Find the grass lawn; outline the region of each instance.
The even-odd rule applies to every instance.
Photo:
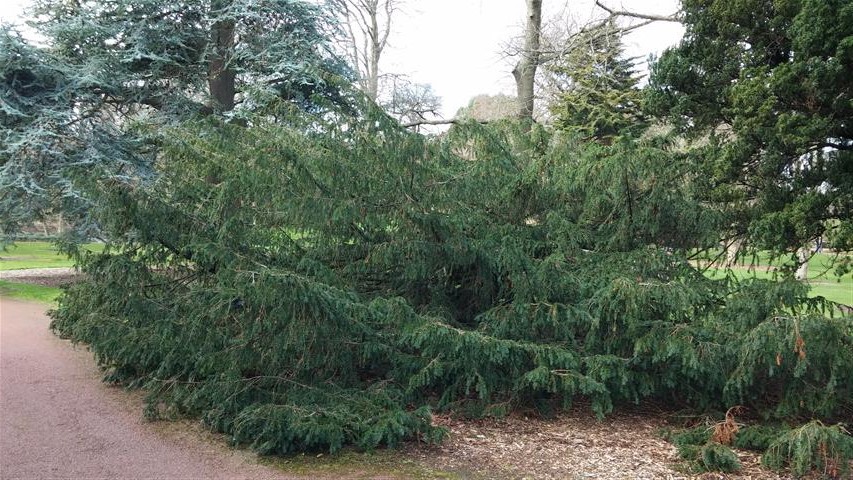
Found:
[[[847,305],[853,305],[853,281],[849,277],[839,283],[835,283],[830,280],[818,282],[816,281],[810,281],[811,289],[811,296],[822,296],[830,300]]]
[[[839,278],[833,272],[831,266],[835,258],[833,254],[820,253],[815,255],[809,260],[808,283],[811,287],[810,296],[822,296],[832,301],[849,305],[853,305],[853,274],[849,273]],[[775,266],[782,262],[771,262],[764,255],[753,259],[756,264],[751,264],[749,258],[743,263],[733,267],[732,272],[739,278],[776,279]],[[705,274],[712,278],[723,278],[726,274],[726,268],[709,268]]]
[[[4,280],[0,280],[0,296],[11,298],[48,304],[54,303],[61,292],[60,288],[37,285],[18,283]]]
[[[0,270],[10,270],[36,268],[65,267],[69,267],[73,266],[73,261],[65,256],[59,253],[51,242],[39,241],[21,241],[9,246],[6,251],[0,251]],[[88,250],[97,252],[103,250],[103,245],[96,243],[86,244],[84,248]]]
[[[57,252],[52,243],[41,241],[22,241],[8,247],[7,251],[0,251],[0,270],[10,270],[32,268],[63,267],[73,266],[72,260]],[[819,252],[809,260],[809,282],[812,296],[822,296],[832,301],[853,306],[853,274],[849,273],[840,278],[836,277],[830,269],[834,255]],[[52,302],[58,294],[59,289],[32,285],[26,285],[3,281],[0,285],[0,294],[36,301]],[[734,268],[733,272],[740,278],[754,278],[771,279],[775,278],[774,268],[779,262],[771,262],[763,255],[752,260],[757,264],[751,265],[748,258],[745,263]],[[711,268],[705,273],[713,278],[725,277],[725,269]],[[103,250],[103,244],[91,243],[84,247],[89,250],[97,252]]]

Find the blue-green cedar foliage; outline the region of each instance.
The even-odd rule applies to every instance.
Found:
[[[61,212],[72,223],[91,233],[85,214],[89,202],[74,185],[74,178],[95,175],[146,180],[157,172],[151,167],[157,158],[159,137],[157,129],[137,130],[139,123],[168,125],[199,116],[218,115],[242,122],[244,113],[254,111],[270,97],[284,99],[306,110],[320,110],[325,103],[347,103],[340,75],[347,74],[341,63],[328,51],[329,25],[319,4],[296,0],[132,0],[79,1],[37,0],[28,14],[30,31],[36,33],[37,40],[27,40],[9,26],[0,27],[0,232],[13,235],[21,225],[47,214]]]
[[[686,253],[715,243],[719,214],[694,199],[692,165],[670,154],[666,142],[617,141],[613,146],[583,145],[535,126],[529,133],[513,124],[455,126],[444,138],[430,139],[400,130],[380,117],[329,123],[321,116],[290,115],[286,124],[257,118],[248,127],[210,119],[168,130],[158,179],[150,185],[119,179],[93,181],[85,187],[95,201],[95,216],[112,240],[102,253],[81,257],[88,281],[70,287],[53,315],[56,332],[89,345],[114,380],[147,387],[152,415],[191,414],[263,453],[394,445],[407,438],[440,439],[443,432],[430,424],[429,407],[478,414],[499,414],[524,405],[549,413],[584,398],[602,416],[621,403],[656,399],[717,409],[740,403],[771,417],[838,417],[849,413],[853,396],[853,335],[850,318],[825,318],[821,300],[806,301],[806,289],[797,282],[710,280],[687,261]]]

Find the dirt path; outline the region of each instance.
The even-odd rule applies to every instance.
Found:
[[[52,267],[50,268],[40,268],[26,269],[6,270],[0,271],[0,280],[8,280],[21,283],[33,284],[56,287],[71,282],[80,277],[79,273],[73,268],[69,267]]]
[[[251,454],[232,449],[144,421],[141,417],[138,397],[101,383],[101,374],[94,364],[91,354],[81,347],[74,348],[67,342],[57,338],[48,329],[49,320],[44,314],[44,306],[0,298],[0,478],[5,479],[261,479],[286,478],[282,473],[254,462]]]

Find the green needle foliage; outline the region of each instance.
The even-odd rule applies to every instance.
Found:
[[[739,449],[763,452],[767,450],[774,441],[790,430],[787,426],[765,425],[753,425],[740,428],[732,445]]]
[[[693,472],[707,472],[711,471],[734,472],[741,468],[740,462],[734,452],[728,447],[713,439],[715,426],[702,424],[695,427],[676,433],[669,433],[666,439],[676,446],[679,457],[686,461],[686,467]],[[736,439],[740,438],[739,432]]]
[[[62,335],[89,344],[113,380],[148,388],[151,415],[198,415],[213,427],[262,452],[338,449],[348,443],[367,449],[415,438],[436,442],[444,433],[430,424],[431,407],[475,415],[500,414],[517,407],[536,407],[546,414],[586,398],[597,415],[607,414],[616,404],[654,398],[703,408],[745,404],[769,416],[841,416],[852,408],[853,334],[849,318],[824,318],[822,300],[809,300],[799,282],[711,280],[689,264],[686,253],[715,243],[718,214],[693,198],[691,164],[669,155],[666,143],[620,142],[585,146],[535,127],[528,133],[517,124],[460,125],[438,140],[401,131],[381,115],[346,120],[277,111],[253,118],[246,126],[209,119],[166,131],[158,178],[151,185],[117,178],[81,185],[94,200],[94,215],[112,240],[102,253],[90,254],[82,262],[90,280],[70,287],[54,314],[53,328]]]
[[[697,453],[696,463],[701,471],[711,471],[734,472],[740,470],[741,466],[740,462],[737,457],[731,449],[723,445],[712,442],[700,447]]]
[[[167,126],[200,116],[219,115],[241,123],[244,112],[254,111],[270,97],[283,99],[306,110],[322,110],[324,103],[345,104],[347,95],[338,78],[347,71],[328,46],[331,28],[324,8],[317,3],[294,0],[122,0],[86,1],[38,0],[33,3],[28,26],[44,39],[37,44],[27,40],[10,27],[0,24],[0,234],[14,234],[23,225],[46,214],[63,213],[64,219],[88,234],[98,231],[85,214],[91,201],[73,187],[75,178],[96,175],[144,180],[157,174],[152,165],[158,156],[158,129],[136,129],[140,123]]]
[[[554,123],[556,128],[604,143],[610,143],[616,135],[640,134],[648,124],[642,110],[643,91],[638,87],[638,77],[635,71],[634,59],[625,57],[621,33],[614,22],[610,21],[580,33],[574,40],[575,46],[566,54],[546,65],[550,73],[558,82],[560,92],[549,107],[555,118]]]
[[[853,124],[849,120],[853,114],[853,78],[850,73],[853,62],[853,4],[848,0],[682,0],[682,10],[686,33],[679,45],[665,52],[653,67],[646,101],[650,113],[664,118],[696,141],[694,151],[695,161],[704,165],[708,200],[726,208],[730,214],[728,235],[746,236],[756,248],[790,253],[821,236],[831,236],[837,249],[847,251],[853,249],[850,221],[853,217]]]
[[[831,478],[839,478],[850,473],[850,461],[853,457],[853,437],[841,425],[827,426],[818,421],[812,421],[779,437],[775,442],[771,444],[762,458],[762,463],[770,468],[779,469],[787,465],[795,475],[801,476],[811,471],[815,471]]]

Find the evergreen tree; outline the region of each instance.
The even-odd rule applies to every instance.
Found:
[[[824,318],[825,301],[806,299],[803,284],[706,279],[687,260],[688,253],[716,241],[720,219],[695,196],[692,165],[667,153],[667,144],[626,139],[611,146],[577,144],[530,124],[458,125],[435,141],[404,131],[384,114],[326,122],[326,116],[291,116],[276,124],[269,115],[251,120],[252,129],[211,119],[167,131],[161,176],[148,188],[131,181],[94,182],[88,186],[97,217],[112,239],[103,252],[81,258],[89,279],[69,289],[54,314],[54,330],[89,345],[112,379],[148,388],[151,415],[199,415],[211,426],[265,453],[338,448],[349,443],[368,449],[418,436],[435,441],[443,435],[428,420],[431,407],[474,415],[501,414],[518,407],[533,407],[548,415],[584,398],[602,416],[618,404],[652,398],[709,409],[743,404],[767,416],[839,418],[852,408],[853,332],[848,318]]]
[[[634,69],[633,59],[625,58],[621,32],[612,20],[596,26],[577,35],[568,53],[549,63],[547,68],[561,91],[549,107],[555,118],[554,123],[557,128],[605,143],[611,142],[613,137],[625,133],[636,133],[644,127],[645,121],[642,111],[642,92],[637,86],[637,79]]]
[[[680,45],[664,53],[652,70],[649,103],[652,111],[667,118],[683,132],[703,140],[693,156],[707,174],[708,199],[730,213],[731,236],[749,236],[755,247],[791,252],[824,235],[834,234],[837,249],[853,250],[851,222],[853,211],[853,93],[853,4],[848,0],[808,0],[786,1],[764,0],[683,0],[686,33]]]
[[[287,99],[301,108],[316,108],[320,99],[343,102],[338,82],[332,74],[345,72],[337,61],[326,49],[326,28],[323,10],[315,4],[290,0],[182,0],[177,2],[113,0],[94,2],[39,0],[32,9],[30,26],[44,38],[42,46],[31,45],[6,26],[0,34],[0,99],[2,125],[0,195],[4,231],[13,232],[19,223],[58,209],[70,213],[87,203],[72,186],[72,177],[96,174],[144,179],[156,157],[157,128],[137,128],[144,125],[166,125],[198,115],[220,114],[238,118],[274,97]]]

